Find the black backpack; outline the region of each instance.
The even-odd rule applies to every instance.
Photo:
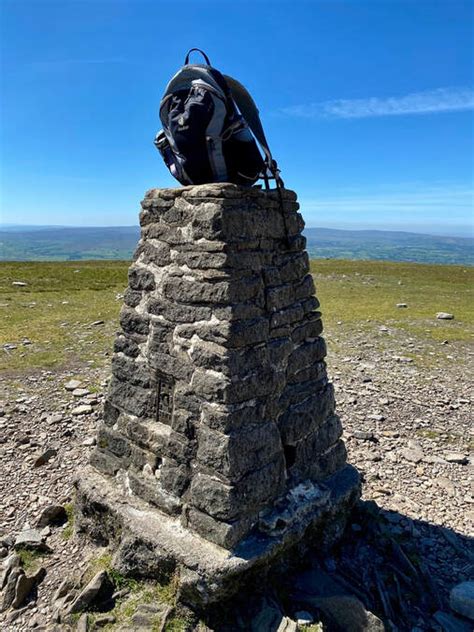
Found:
[[[269,188],[269,179],[275,179],[278,189],[283,187],[276,161],[272,158],[260,120],[258,110],[252,98],[244,86],[234,79],[222,74],[211,66],[208,57],[199,49],[192,48],[186,56],[184,65],[170,81],[161,100],[159,113],[163,128],[157,135],[154,141],[172,175],[183,185],[199,184],[215,182],[228,182],[251,186],[260,178],[264,179],[267,188]],[[191,51],[199,51],[208,64],[188,64]],[[255,138],[263,149],[264,158],[260,153]]]

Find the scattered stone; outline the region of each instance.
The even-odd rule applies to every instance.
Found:
[[[385,627],[382,621],[375,615],[372,612],[368,611],[360,600],[352,596],[344,595],[335,595],[337,596],[312,598],[311,602],[326,615],[334,626],[341,630],[367,632],[385,632]]]
[[[57,424],[61,422],[64,418],[62,414],[58,413],[54,413],[47,417],[46,421],[50,424]]]
[[[83,613],[80,617],[77,623],[76,632],[88,632],[88,615],[87,613]]]
[[[16,565],[15,567],[11,569],[8,575],[2,592],[0,604],[0,613],[10,608],[15,598],[15,593],[17,580],[24,571]]]
[[[33,589],[42,581],[46,574],[46,570],[44,568],[40,568],[33,576],[26,576],[23,569],[16,582],[14,599],[11,605],[12,608],[16,609],[21,607]]]
[[[90,325],[90,326],[94,326],[103,325],[104,323],[104,321],[102,320],[96,320],[98,321],[93,321]]]
[[[82,445],[88,447],[93,446],[96,444],[96,440],[95,437],[87,437],[87,438],[83,440]]]
[[[2,573],[0,576],[0,590],[3,590],[7,583],[7,581],[12,570],[19,567],[21,562],[20,557],[15,553],[11,553],[8,557],[3,560],[2,565]]]
[[[276,631],[277,632],[297,632],[298,628],[297,623],[288,617],[283,617],[279,626]]]
[[[156,619],[162,615],[165,609],[164,604],[150,603],[139,603],[132,617],[131,617],[133,625],[138,629],[151,629],[156,621]]]
[[[73,614],[81,612],[88,609],[89,607],[94,601],[100,592],[105,590],[110,584],[107,572],[103,570],[97,573],[93,578],[82,590],[72,603],[66,609],[66,614]]]
[[[33,467],[39,467],[46,464],[50,459],[57,455],[57,450],[53,448],[47,448],[44,452],[37,457],[33,464]]]
[[[435,479],[435,483],[440,487],[445,490],[448,494],[453,495],[455,494],[455,486],[453,482],[445,477],[439,477]]]
[[[416,449],[404,448],[406,449],[402,449],[400,453],[403,458],[408,461],[415,463],[419,463],[423,458],[423,452],[420,450]]]
[[[89,414],[93,412],[93,409],[91,405],[87,404],[83,404],[76,407],[70,413],[74,416]]]
[[[403,363],[412,363],[414,359],[407,356],[403,356],[396,355],[392,356],[395,361]]]
[[[450,320],[454,319],[454,315],[450,313],[443,312],[439,312],[436,314],[436,318],[442,320]]]
[[[90,394],[90,390],[86,388],[78,388],[73,391],[72,390],[72,395],[79,398]]]
[[[15,540],[14,548],[27,548],[41,550],[45,550],[44,536],[36,529],[27,529],[18,534]]]
[[[97,627],[103,627],[107,625],[115,623],[116,619],[115,616],[108,614],[104,614],[102,615],[97,616],[94,620],[94,625]]]
[[[453,463],[460,464],[464,465],[468,463],[468,459],[465,454],[464,454],[457,452],[447,452],[443,454],[443,459],[449,463]]]
[[[356,439],[368,441],[377,442],[377,439],[374,433],[369,431],[360,431],[358,430],[353,432],[353,435]]]
[[[82,385],[80,381],[78,380],[73,379],[64,384],[64,388],[68,391],[73,391],[81,387]]]
[[[37,527],[40,528],[50,525],[59,525],[64,524],[67,520],[67,515],[66,511],[64,507],[60,505],[49,505],[42,511],[38,519],[37,523]]]
[[[450,607],[456,612],[474,621],[474,581],[467,581],[459,584],[452,589],[450,593]]]
[[[69,578],[65,578],[61,583],[54,594],[52,598],[52,603],[54,604],[58,602],[68,595],[72,590],[74,588],[74,584],[73,580]]]

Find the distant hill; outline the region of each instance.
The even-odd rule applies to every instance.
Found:
[[[123,227],[44,227],[40,231],[38,227],[27,227],[21,230],[10,227],[5,231],[0,226],[0,261],[40,261],[95,260],[113,259],[122,260],[130,259],[136,246],[140,231],[138,226],[125,226]]]
[[[324,228],[306,228],[307,245],[310,256],[314,258],[365,259],[470,265],[474,265],[474,238],[468,238],[437,236],[397,231],[359,230],[344,230]],[[0,225],[0,261],[37,261],[98,260],[111,259],[126,260],[131,258],[139,236],[139,226],[107,227],[78,227],[34,226],[22,227],[10,225],[4,227]]]
[[[474,239],[457,237],[429,235],[398,231],[364,230],[344,230],[325,228],[305,228],[308,250],[311,257],[327,258],[379,260],[474,265]]]

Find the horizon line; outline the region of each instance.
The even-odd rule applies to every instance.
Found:
[[[417,230],[418,226],[414,227],[407,226],[402,228],[375,227],[369,223],[365,224],[361,223],[359,228],[346,227],[341,226],[347,222],[335,223],[328,225],[322,225],[306,224],[303,230],[310,229],[324,229],[349,232],[378,232],[405,233],[429,236],[434,237],[453,237],[463,239],[474,240],[474,226],[468,225],[460,225],[455,234],[442,232],[427,232],[421,228]],[[0,232],[3,227],[13,229],[18,228],[19,232],[23,229],[31,228],[44,229],[91,229],[140,228],[139,224],[96,225],[58,224],[32,224],[4,223],[0,222]],[[440,230],[449,230],[448,226],[437,224]],[[460,233],[465,229],[472,234],[466,235]],[[350,221],[346,224],[352,224]]]

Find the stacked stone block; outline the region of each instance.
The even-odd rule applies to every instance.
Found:
[[[112,364],[112,377],[92,464],[105,475],[113,476],[126,493],[140,497],[168,514],[179,517],[183,525],[225,548],[234,548],[251,530],[268,529],[267,516],[286,515],[277,528],[284,529],[292,519],[287,509],[294,500],[294,491],[322,482],[346,465],[340,420],[335,413],[333,388],[327,379],[324,358],[326,354],[321,321],[302,230],[304,225],[293,191],[273,192],[223,183],[171,189],[153,189],[146,194],[140,219],[142,234],[129,275]]]

